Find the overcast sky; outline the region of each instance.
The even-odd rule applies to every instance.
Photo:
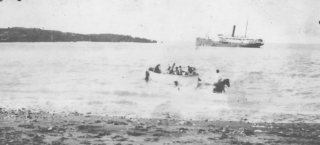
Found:
[[[247,36],[263,38],[266,42],[303,43],[320,43],[320,1],[318,0],[254,0],[148,0],[23,0],[19,2],[16,0],[3,0],[0,3],[0,28],[15,27],[25,27],[40,28],[87,34],[92,33],[109,33],[129,35],[162,41],[195,41],[195,37],[213,36],[217,34],[231,35],[233,25],[237,25],[235,35],[240,36],[244,36],[247,19],[248,19],[248,27]]]

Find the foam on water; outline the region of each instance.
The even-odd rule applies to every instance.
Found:
[[[271,121],[284,122],[300,120],[312,122],[320,122],[318,111],[320,107],[320,78],[319,74],[320,66],[320,59],[318,45],[267,45],[260,49],[244,48],[201,47],[196,50],[193,43],[174,43],[152,44],[124,43],[0,43],[0,107],[13,108],[27,108],[36,110],[41,109],[58,112],[67,111],[91,112],[95,114],[122,115],[142,117],[157,117],[162,118],[167,116],[184,119],[212,119],[235,120],[246,118],[252,121]],[[216,68],[220,70],[224,78],[230,78],[231,85],[226,94],[212,94],[212,86],[199,88],[185,87],[176,88],[172,85],[168,85],[154,82],[145,83],[144,78],[146,69],[161,63],[162,69],[166,69],[168,65],[174,63],[183,66],[195,66],[203,81],[212,82]]]

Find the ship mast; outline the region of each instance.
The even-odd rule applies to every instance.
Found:
[[[209,39],[211,27],[211,22],[212,16],[210,16],[209,29],[209,33],[207,35],[207,39]]]
[[[245,38],[246,36],[248,23],[248,19],[247,17],[246,29],[245,34]]]

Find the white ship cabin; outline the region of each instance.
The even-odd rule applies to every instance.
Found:
[[[230,37],[224,36],[220,34],[218,38],[220,39],[220,41],[232,43],[261,43],[264,41],[261,39],[256,39],[244,37]]]

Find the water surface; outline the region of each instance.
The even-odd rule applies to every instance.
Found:
[[[65,112],[71,111],[90,112],[97,114],[120,115],[143,117],[162,117],[168,114],[177,118],[238,120],[242,118],[247,118],[254,121],[271,121],[284,122],[302,120],[312,122],[319,122],[320,96],[320,58],[319,45],[287,44],[266,44],[263,48],[257,49],[253,48],[199,47],[197,50],[193,43],[174,43],[152,44],[126,43],[83,43],[0,43],[0,107],[13,108],[43,109],[48,111]],[[147,83],[143,80],[146,69],[160,63],[163,69],[173,63],[183,66],[195,66],[202,79],[211,83],[216,69],[220,70],[224,78],[230,78],[232,87],[228,89],[226,94],[212,94],[212,87],[195,88],[182,86],[179,90],[172,85],[151,82]]]

